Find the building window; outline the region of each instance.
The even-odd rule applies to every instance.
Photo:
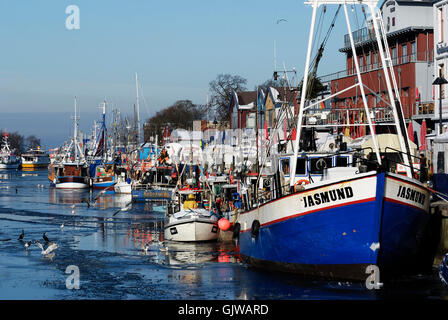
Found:
[[[375,69],[379,67],[378,64],[378,53],[374,53],[372,54],[373,64],[373,69]]]
[[[397,63],[397,52],[396,47],[392,47],[391,50],[391,56],[393,65],[396,65]]]
[[[439,76],[443,78],[444,78],[444,64],[440,64],[439,67]],[[440,88],[440,96],[443,100],[445,97],[445,85],[441,85]]]
[[[407,45],[406,43],[402,45],[402,63],[407,63],[408,61]]]
[[[395,26],[395,17],[393,17],[392,20],[392,26]]]
[[[369,71],[370,69],[371,64],[369,63],[371,63],[370,58],[370,53],[366,53],[366,70]]]
[[[358,57],[359,61],[359,66],[360,72],[363,72],[364,70],[363,60],[363,56],[362,55]]]
[[[411,54],[410,52],[411,61],[416,61],[416,42],[414,41],[412,42],[411,43]]]

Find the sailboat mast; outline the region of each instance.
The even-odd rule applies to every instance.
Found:
[[[102,128],[102,136],[104,144],[103,149],[103,159],[106,160],[107,148],[107,142],[106,137],[107,139],[106,128],[105,120],[106,108],[106,101],[104,100],[103,104],[102,123],[103,121]]]
[[[77,144],[78,146],[77,140],[78,122],[77,111],[77,98],[75,95],[74,100],[75,115],[74,118],[74,140],[75,158],[74,156],[75,161],[77,160],[78,156],[78,151]]]
[[[140,119],[139,108],[140,110],[139,103],[139,98],[138,81],[138,77],[137,73],[135,73],[136,87],[136,109],[137,119],[136,138],[136,143],[139,144],[140,144]]]

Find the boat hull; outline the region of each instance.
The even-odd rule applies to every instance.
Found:
[[[62,177],[58,177],[57,182],[56,180],[55,187],[58,189],[82,189],[89,188],[89,184],[87,179],[86,177],[78,176],[66,176]]]
[[[172,222],[165,225],[164,232],[164,239],[174,241],[189,242],[210,241],[217,240],[219,234],[219,230],[218,225],[216,220],[208,219],[203,219],[196,217],[188,219],[181,219],[178,221]]]
[[[26,163],[22,162],[22,166],[21,164],[23,170],[33,170],[44,169],[48,168],[49,164],[50,163]]]
[[[111,178],[107,178],[102,181],[93,181],[92,184],[93,189],[104,189],[109,188],[112,190],[114,190],[115,189],[111,187],[113,187],[115,183],[115,179]]]
[[[5,169],[17,169],[19,167],[20,163],[12,163],[10,164],[0,163],[0,170]]]
[[[132,188],[131,184],[125,182],[123,183],[117,183],[114,187],[115,194],[116,193],[127,194],[131,194],[132,192]]]
[[[373,173],[354,178],[307,188],[303,191],[284,197],[242,214],[238,221],[241,227],[238,244],[242,259],[252,265],[264,268],[329,278],[337,278],[363,280],[367,279],[366,266],[375,265],[382,271],[390,272],[401,270],[404,261],[415,261],[419,255],[421,247],[417,238],[423,234],[429,218],[429,194],[424,188],[399,177],[386,177],[385,173],[379,174]],[[400,186],[418,191],[420,204],[407,199],[396,200]],[[254,219],[261,223],[257,234],[252,227]]]

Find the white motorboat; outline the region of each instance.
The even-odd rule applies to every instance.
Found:
[[[205,209],[201,198],[202,194],[202,190],[190,190],[186,191],[178,192],[178,198],[176,202],[173,202],[167,205],[167,214],[164,227],[164,236],[166,240],[181,241],[208,241],[217,240],[219,233],[218,221],[219,217],[214,213],[207,209]]]
[[[210,213],[210,211],[203,208],[197,208],[195,209],[183,209],[167,217],[164,228],[164,236],[166,240],[181,241],[189,242],[190,241],[206,241],[217,240],[219,234],[218,221],[218,217]]]

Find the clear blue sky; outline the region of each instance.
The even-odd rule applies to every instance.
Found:
[[[296,67],[301,79],[311,16],[311,8],[296,0],[278,1],[238,1],[234,0],[218,1],[194,0],[187,1],[113,0],[44,0],[40,1],[0,0],[0,113],[13,112],[73,112],[73,96],[77,94],[81,113],[100,112],[97,107],[104,98],[125,113],[131,113],[135,97],[134,72],[138,73],[142,89],[141,118],[145,119],[179,99],[189,99],[196,103],[205,103],[209,82],[221,73],[237,74],[247,79],[249,90],[270,78],[274,69],[273,47],[274,39],[277,44],[277,63],[280,68],[285,61],[287,68]],[[335,72],[344,68],[344,55],[337,50],[342,46],[345,26],[336,27],[326,51],[326,58],[322,61],[319,74]],[[65,8],[72,3],[80,8],[80,30],[66,30],[65,25],[66,16]],[[327,14],[327,20],[322,31],[324,35],[335,10],[334,6]],[[344,22],[342,12],[337,22]],[[19,133],[21,128],[8,128]],[[276,24],[280,18],[288,21]]]

